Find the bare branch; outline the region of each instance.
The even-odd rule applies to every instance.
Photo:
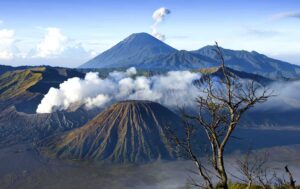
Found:
[[[243,114],[258,103],[262,103],[268,100],[272,96],[272,92],[268,90],[254,81],[241,81],[232,74],[225,66],[225,59],[221,49],[216,42],[216,53],[220,61],[220,68],[222,75],[219,79],[212,79],[210,75],[203,76],[201,82],[196,82],[204,95],[200,95],[195,101],[196,104],[199,110],[198,115],[189,115],[183,113],[185,136],[182,138],[174,137],[176,143],[179,147],[184,155],[195,163],[199,173],[206,183],[205,186],[209,188],[214,188],[211,179],[211,172],[209,172],[198,157],[194,150],[192,137],[194,137],[193,133],[196,128],[202,128],[210,145],[210,162],[217,175],[218,180],[219,178],[218,186],[225,189],[228,189],[228,180],[224,160],[224,151],[229,140],[232,136],[233,132],[237,126]],[[248,181],[251,177],[251,184],[255,173],[262,165],[257,162],[252,167],[247,164],[243,164],[243,169],[241,170],[248,179]],[[264,180],[260,177],[261,181]]]

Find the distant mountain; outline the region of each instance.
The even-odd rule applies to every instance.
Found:
[[[179,131],[181,120],[176,114],[159,104],[148,101],[123,101],[113,105],[97,116],[91,121],[82,127],[52,138],[45,140],[42,144],[42,150],[45,154],[63,159],[97,160],[104,160],[119,163],[127,163],[125,162],[135,163],[151,161],[161,159],[176,159],[175,153],[171,150],[166,138],[168,124],[175,130]]]
[[[239,71],[226,67],[226,70],[229,75],[234,78],[240,79],[251,80],[256,81],[256,82],[261,84],[264,86],[266,86],[270,84],[275,81],[260,75],[256,74],[249,73],[241,71]],[[219,78],[222,79],[224,78],[224,74],[222,69],[219,65],[218,67],[206,68],[198,70],[196,70],[203,74],[203,75],[201,78],[202,81],[205,81],[207,75],[214,76]]]
[[[153,70],[181,70],[198,69],[214,67],[221,65],[216,55],[214,46],[207,46],[195,51],[179,51],[146,33],[138,33],[131,35],[110,49],[102,53],[93,59],[80,66],[80,68],[126,68],[133,66],[140,69]],[[236,70],[250,73],[259,74],[273,79],[296,78],[300,78],[300,66],[295,65],[282,61],[270,58],[262,54],[260,54],[254,51],[250,52],[246,51],[237,51],[221,48],[225,56],[226,66]]]
[[[167,54],[159,55],[155,57],[147,59],[141,63],[135,66],[137,68],[149,70],[179,70],[196,69],[207,68],[217,66],[219,66],[219,64],[215,62],[212,61],[206,57],[198,54],[183,50],[179,51],[177,51],[173,53]]]
[[[224,56],[226,66],[231,68],[235,70],[258,74],[272,78],[281,77],[293,78],[300,77],[300,66],[294,65],[289,63],[274,59],[268,57],[262,54],[260,54],[254,51],[250,52],[242,50],[232,50],[221,48],[222,52]],[[215,46],[207,46],[192,52],[209,58],[211,63],[218,64],[219,62],[219,58],[215,51]]]
[[[15,106],[19,112],[20,111],[30,113],[35,113],[37,106],[40,102],[43,97],[48,91],[52,87],[58,87],[60,83],[61,83],[69,78],[76,77],[83,78],[85,74],[73,69],[62,68],[48,67],[31,67],[24,69],[19,69],[12,71],[8,71],[0,75],[0,111],[10,106]]]
[[[300,108],[298,107],[292,107],[288,104],[286,103],[281,105],[285,108],[263,108],[261,109],[257,108],[246,113],[244,117],[242,118],[241,122],[241,126],[244,127],[260,129],[272,129],[285,130],[283,129],[292,130],[300,130],[299,122],[300,120],[299,116]]]
[[[95,57],[95,58],[80,66],[80,68],[118,68],[123,67],[136,66],[141,63],[145,61],[146,59],[151,58],[158,55],[167,54],[176,52],[177,50],[173,48],[152,36],[146,33],[137,33],[131,35],[125,39],[108,50]]]

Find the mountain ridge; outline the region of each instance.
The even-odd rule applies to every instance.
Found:
[[[43,67],[30,67],[25,69],[21,69],[17,67],[12,71],[8,71],[0,75],[0,111],[8,107],[13,105],[20,111],[24,111],[28,113],[35,113],[36,108],[45,94],[46,94],[51,87],[57,87],[63,82],[70,78],[74,77],[78,77],[83,78],[85,74],[73,69],[63,68],[45,66]]]
[[[178,50],[174,48],[146,33],[134,33],[116,45],[97,56],[93,59],[82,65],[78,68],[122,68],[133,67],[150,70],[181,70],[198,69],[214,67],[220,64],[219,60],[214,51],[215,47],[209,45],[193,51]],[[259,74],[273,79],[280,78],[300,78],[300,66],[268,57],[255,51],[250,52],[243,50],[233,50],[222,48],[221,49],[224,55],[226,66],[239,71],[244,71],[250,73]]]
[[[283,77],[287,77],[292,78],[300,76],[300,66],[292,64],[282,61],[271,58],[263,54],[261,54],[255,51],[250,52],[245,50],[235,50],[227,49],[220,47],[224,57],[226,66],[238,71],[243,71],[257,74],[273,78],[274,78],[277,71],[279,75],[281,73]],[[217,55],[215,51],[215,46],[208,45],[195,51],[192,51],[193,53],[202,55],[207,57],[211,59],[211,63],[212,62],[218,63],[218,59]]]

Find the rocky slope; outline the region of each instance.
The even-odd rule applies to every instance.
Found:
[[[181,119],[171,111],[157,103],[146,101],[123,101],[113,105],[97,116],[91,121],[82,127],[71,131],[64,134],[49,138],[42,142],[42,151],[48,155],[64,159],[97,160],[107,160],[105,161],[124,163],[128,162],[132,163],[145,162],[160,159],[176,159],[175,153],[171,149],[169,143],[165,138],[168,132],[167,125],[170,125],[178,133],[180,129]]]
[[[86,123],[90,120],[96,115],[97,111],[87,111],[83,109],[79,109],[73,112],[56,112],[49,114],[29,114],[22,112],[18,112],[15,107],[11,107],[6,109],[0,113],[0,147],[7,146],[14,144],[34,143],[46,137],[65,131],[80,127]]]

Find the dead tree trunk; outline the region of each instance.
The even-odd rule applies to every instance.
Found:
[[[200,95],[196,100],[199,111],[197,116],[182,114],[185,121],[184,127],[187,132],[185,138],[179,138],[178,136],[172,137],[178,147],[182,150],[185,157],[195,162],[200,174],[199,174],[206,183],[206,187],[201,188],[212,188],[211,174],[217,174],[215,176],[219,179],[218,184],[219,188],[228,189],[228,179],[224,159],[224,151],[228,142],[239,122],[242,115],[257,103],[265,102],[271,95],[267,90],[257,83],[253,81],[248,83],[247,85],[241,82],[230,73],[225,66],[225,61],[220,47],[216,44],[216,52],[221,62],[220,70],[222,74],[220,81],[213,80],[209,75],[205,79],[205,84],[199,83],[199,87],[202,91],[203,95]],[[201,128],[205,133],[211,148],[210,152],[212,166],[215,171],[207,171],[208,169],[203,166],[200,159],[197,158],[191,143],[190,126],[189,121],[191,121]]]
[[[295,183],[297,182],[293,179],[293,178],[292,174],[289,169],[287,165],[285,166],[285,170],[289,177],[290,183],[289,184],[289,188],[292,189],[296,189]]]

